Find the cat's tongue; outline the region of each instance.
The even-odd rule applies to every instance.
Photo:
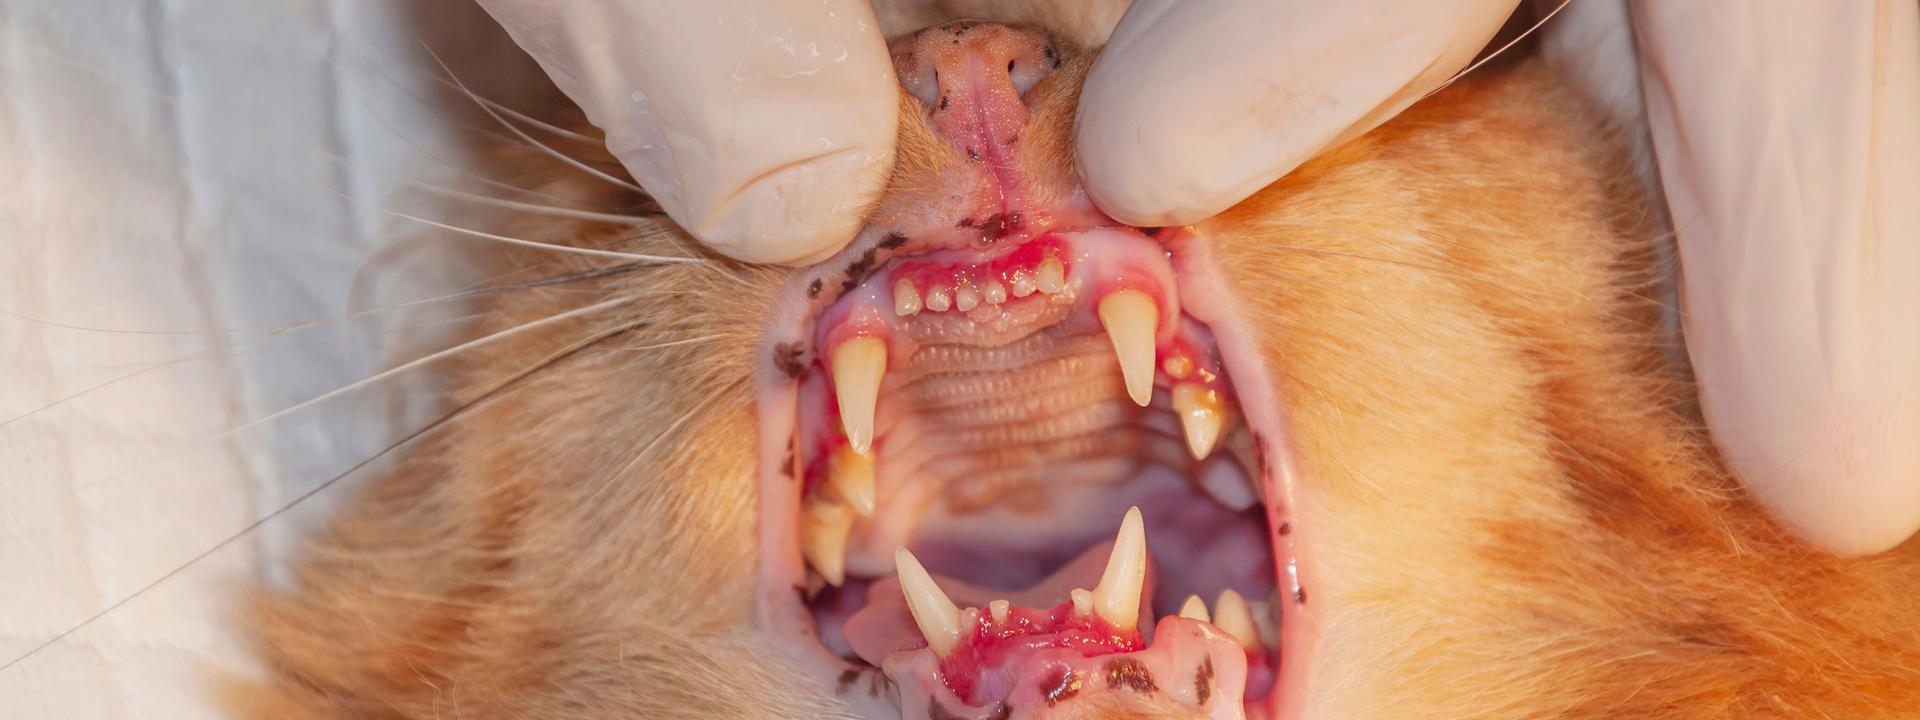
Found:
[[[906,604],[898,578],[890,577],[871,585],[865,606],[847,620],[843,632],[856,655],[883,670],[898,689],[902,718],[951,718],[955,719],[1101,717],[1138,712],[1157,717],[1242,718],[1248,656],[1238,641],[1212,624],[1178,617],[1163,618],[1153,626],[1143,613],[1139,630],[1117,630],[1068,599],[1073,590],[1097,585],[1112,546],[1111,542],[1093,547],[1040,583],[1016,593],[998,593],[942,577],[937,583],[964,611],[962,640],[943,657],[929,649]],[[1150,562],[1142,597],[1150,599],[1153,573]]]

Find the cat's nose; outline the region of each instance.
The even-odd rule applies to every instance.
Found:
[[[959,20],[922,30],[893,42],[892,53],[896,71],[903,88],[928,106],[936,118],[947,113],[1003,112],[1026,109],[1021,97],[1061,64],[1061,55],[1046,32],[1036,28],[970,20]]]

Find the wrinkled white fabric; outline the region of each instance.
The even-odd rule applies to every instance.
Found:
[[[1518,4],[1515,0],[1352,0],[1209,0],[1205,2],[1139,1],[1128,10],[1085,82],[1077,128],[1078,161],[1090,196],[1102,210],[1127,223],[1155,226],[1189,223],[1211,216],[1242,200],[1311,157],[1374,128],[1443,83],[1471,60]]]
[[[1685,330],[1707,421],[1728,462],[1762,503],[1807,538],[1835,552],[1857,554],[1892,548],[1920,528],[1920,61],[1920,6],[1911,0],[1824,3],[1638,0],[1631,9],[1640,48],[1649,122],[1679,244]]]
[[[892,163],[898,93],[886,44],[866,0],[829,0],[807,3],[760,0],[480,0],[606,135],[608,147],[676,222],[710,248],[744,262],[807,263],[824,259],[851,240],[883,186]]]

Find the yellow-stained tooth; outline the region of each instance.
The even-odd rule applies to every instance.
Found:
[[[815,500],[808,502],[802,517],[802,552],[809,565],[830,585],[837,587],[844,583],[847,540],[853,520],[853,512],[843,504],[836,501]]]
[[[1160,312],[1156,304],[1146,293],[1137,290],[1125,289],[1108,294],[1099,301],[1098,316],[1109,337],[1117,356],[1128,394],[1137,405],[1144,407],[1150,403],[1156,362],[1155,336]]]
[[[850,446],[841,446],[829,457],[828,478],[835,491],[861,517],[870,517],[875,510],[875,469],[872,457],[855,452]]]
[[[869,451],[873,437],[875,410],[879,388],[887,367],[887,346],[884,340],[867,335],[846,340],[832,351],[831,370],[843,429],[854,451],[865,456]]]
[[[1129,509],[1122,522],[1100,582],[1092,592],[1092,610],[1118,630],[1131,630],[1138,626],[1141,596],[1145,578],[1147,549],[1142,518],[1138,507]]]
[[[961,611],[945,594],[915,557],[905,547],[896,550],[896,571],[907,606],[918,628],[935,654],[943,658],[950,653],[961,637]]]
[[[1204,460],[1210,455],[1221,435],[1227,418],[1225,405],[1219,391],[1198,383],[1184,382],[1175,385],[1172,394],[1172,406],[1180,420],[1188,449],[1196,460]]]
[[[1242,595],[1231,589],[1222,591],[1216,600],[1213,610],[1213,624],[1240,642],[1243,647],[1252,650],[1262,649],[1263,645],[1248,604]]]
[[[1212,622],[1205,601],[1197,595],[1190,595],[1183,604],[1178,613],[1178,617],[1205,622]]]
[[[922,309],[922,299],[918,291],[911,282],[903,278],[896,283],[894,288],[895,308],[896,315],[903,317],[915,315]]]
[[[1051,294],[1056,294],[1065,290],[1064,267],[1060,260],[1050,257],[1042,261],[1036,270],[1035,281],[1037,289],[1044,293]]]

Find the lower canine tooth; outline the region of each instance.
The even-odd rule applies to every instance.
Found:
[[[842,426],[853,450],[862,455],[869,453],[873,436],[874,417],[879,388],[887,367],[887,346],[885,341],[871,336],[861,336],[844,341],[833,350],[830,364]]]
[[[1147,553],[1146,540],[1140,511],[1136,507],[1129,509],[1123,520],[1102,577],[1092,594],[1093,610],[1109,623],[1120,630],[1131,630],[1137,627],[1139,619],[1139,606],[1144,583]]]
[[[1042,262],[1037,269],[1035,279],[1037,289],[1044,293],[1053,294],[1061,292],[1065,289],[1064,266],[1058,259],[1049,257]]]
[[[1249,650],[1259,650],[1263,648],[1260,636],[1247,601],[1236,591],[1229,589],[1221,592],[1216,600],[1213,612],[1213,624],[1240,642],[1243,647]]]
[[[1197,595],[1190,595],[1183,604],[1178,613],[1178,617],[1205,622],[1211,622],[1210,615],[1204,601]]]
[[[921,633],[937,656],[946,657],[958,642],[962,633],[960,609],[949,599],[914,556],[903,547],[896,551],[896,571],[909,611]]]
[[[847,538],[853,521],[853,512],[841,503],[829,501],[813,501],[808,503],[802,522],[802,551],[806,560],[828,584],[838,587],[844,582]]]
[[[1172,390],[1172,405],[1182,425],[1187,446],[1195,460],[1205,460],[1215,447],[1226,421],[1226,409],[1219,391],[1198,383],[1179,383]]]
[[[1113,292],[1102,298],[1098,306],[1098,315],[1115,350],[1128,394],[1137,405],[1144,407],[1150,403],[1155,369],[1155,339],[1159,310],[1154,301],[1142,291],[1127,289]]]
[[[829,458],[828,478],[835,491],[861,517],[871,517],[875,507],[875,471],[873,458],[856,452],[849,446],[838,447]]]
[[[915,287],[905,278],[896,283],[894,288],[895,310],[897,316],[905,317],[917,314],[921,310],[922,304],[921,296]]]

